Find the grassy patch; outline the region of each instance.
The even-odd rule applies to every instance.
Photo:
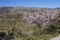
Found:
[[[0,31],[5,31],[6,32],[10,30],[14,27],[19,30],[22,30],[22,36],[18,37],[14,37],[16,38],[13,40],[33,40],[31,39],[36,40],[48,40],[50,38],[54,37],[58,35],[58,33],[44,33],[44,31],[41,31],[41,29],[35,26],[28,27],[24,25],[26,24],[23,22],[18,22],[18,20],[14,26],[13,22],[11,26],[9,23],[0,22]],[[3,26],[3,27],[2,28],[2,26]]]

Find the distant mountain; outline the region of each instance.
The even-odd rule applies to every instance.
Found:
[[[7,13],[8,13],[12,10],[10,9],[13,9],[13,7],[0,7],[0,13],[4,13],[2,12]]]
[[[44,12],[48,10],[48,11],[52,11],[50,10],[55,11],[55,9],[60,9],[58,8],[53,9],[51,8],[35,8],[23,7],[0,7],[0,13],[5,13],[16,12],[27,12],[31,13],[40,12]]]
[[[58,7],[54,9],[59,10],[60,10],[60,7]]]

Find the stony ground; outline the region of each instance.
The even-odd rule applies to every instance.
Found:
[[[48,40],[60,40],[60,35],[51,39]]]

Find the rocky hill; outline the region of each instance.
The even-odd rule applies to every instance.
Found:
[[[52,25],[54,23],[54,21],[55,23],[58,16],[59,11],[58,13],[59,9],[55,8],[56,9],[48,8],[35,8],[23,7],[0,7],[0,19],[2,22],[2,20],[7,22],[8,21],[14,21],[22,19],[21,18],[26,21],[29,25],[33,23],[34,24],[38,23],[36,24],[44,25],[44,26],[48,24],[49,25],[51,21],[49,20],[52,20]],[[20,16],[23,15],[22,17]]]
[[[58,35],[58,33],[60,33],[60,10],[56,8],[29,8],[29,7],[0,7],[0,39],[4,40],[4,38],[7,38],[7,40],[9,39],[9,40],[13,40],[13,39],[11,39],[13,36],[16,36],[14,37],[15,40],[49,40],[49,38],[54,37]],[[8,37],[5,37],[4,35],[6,35],[5,32],[8,34]],[[12,35],[11,37],[10,34]],[[14,34],[14,35],[12,35],[12,34]],[[13,33],[11,34],[11,33]],[[3,34],[4,34],[4,35]],[[3,36],[3,37],[2,37]],[[9,36],[10,36],[10,37]],[[4,37],[4,38],[3,37]]]

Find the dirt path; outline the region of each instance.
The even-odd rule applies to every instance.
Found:
[[[51,39],[48,40],[60,40],[60,35]]]

